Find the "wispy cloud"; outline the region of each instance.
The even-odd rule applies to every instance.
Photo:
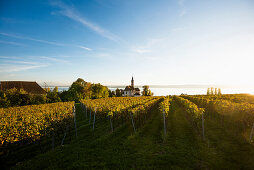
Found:
[[[181,17],[185,15],[186,13],[187,15],[187,12],[184,4],[184,0],[177,0],[179,5],[181,9],[179,16]]]
[[[119,41],[119,37],[115,35],[109,31],[92,22],[85,18],[81,16],[77,10],[72,6],[69,6],[63,3],[62,1],[58,0],[59,1],[54,1],[50,3],[52,4],[50,5],[55,6],[61,9],[58,13],[71,19],[82,24],[83,25],[88,28],[100,35],[108,39],[115,41]]]
[[[47,61],[51,61],[59,63],[59,62],[62,63],[69,63],[69,61],[57,58],[53,57],[44,56],[40,56],[39,58]]]
[[[133,48],[132,51],[140,54],[151,52],[151,50],[144,49],[140,48]]]
[[[66,46],[66,44],[63,44],[55,42],[49,41],[38,39],[33,38],[29,37],[23,36],[12,34],[1,32],[0,31],[0,35],[2,35],[14,38],[20,39],[33,41],[37,42],[44,43],[52,45],[62,46]]]
[[[28,70],[42,67],[46,67],[49,66],[45,64],[33,65],[18,65],[4,64],[0,64],[0,72],[8,72],[8,73],[12,72],[16,72]]]
[[[153,38],[152,39],[148,39],[145,45],[139,46],[138,46],[131,48],[131,51],[139,54],[149,53],[152,52],[153,47],[160,42],[164,40],[163,38],[156,38],[158,39]]]
[[[20,59],[20,57],[12,56],[0,56],[0,59]]]
[[[15,42],[8,41],[4,41],[0,40],[0,43],[4,44],[8,44],[18,46],[24,46],[22,47],[26,46],[27,46],[27,45]]]
[[[0,68],[0,72],[10,73],[11,72],[16,72],[28,70],[43,67],[47,67],[48,65],[49,64],[35,62],[20,60],[12,60],[15,58],[11,57],[0,57],[0,58],[4,58],[4,60],[1,60]]]
[[[79,47],[88,51],[92,51],[92,49],[84,46],[79,46]]]
[[[43,43],[51,45],[60,46],[67,46],[80,48],[90,51],[93,49],[83,46],[70,44],[66,44],[50,41],[38,39],[33,38],[25,36],[18,35],[6,33],[4,32],[0,32],[0,36],[1,35],[14,38],[19,39],[34,41],[36,42]],[[26,46],[26,45],[20,43],[3,41],[0,40],[0,43],[11,44],[13,45]]]
[[[1,62],[8,63],[21,64],[35,65],[39,64],[36,62],[24,61],[10,60],[1,60]]]
[[[53,65],[61,63],[62,64],[67,64],[71,63],[67,60],[61,58],[46,56],[25,56],[21,57],[11,56],[0,56],[0,72],[10,73],[11,72],[17,72],[34,69],[44,67],[53,66]]]

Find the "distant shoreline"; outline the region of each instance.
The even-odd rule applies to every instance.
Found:
[[[151,88],[208,88],[212,87],[223,88],[237,88],[240,86],[230,86],[220,85],[222,86],[218,85],[147,85]],[[121,88],[121,89],[126,87],[128,85],[104,85],[107,86],[109,88]],[[52,87],[56,87],[56,86],[60,88],[66,88],[71,86],[64,86],[53,85],[49,86],[46,86],[52,88]],[[141,88],[144,86],[142,85],[135,85],[135,87]],[[43,85],[42,87],[44,87]]]

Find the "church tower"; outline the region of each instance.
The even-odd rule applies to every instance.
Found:
[[[132,75],[131,85],[133,89],[134,87],[134,80]]]

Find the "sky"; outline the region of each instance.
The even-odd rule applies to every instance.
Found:
[[[68,85],[80,77],[86,81],[108,85],[121,85],[130,84],[132,74],[136,85],[175,85],[190,84],[205,85],[209,84],[222,85],[254,85],[254,0],[248,0],[127,0],[49,0],[0,0],[0,80],[18,80],[54,83],[58,85]]]

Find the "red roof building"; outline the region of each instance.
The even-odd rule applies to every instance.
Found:
[[[40,86],[35,82],[23,81],[1,81],[0,84],[0,90],[3,91],[15,88],[18,90],[22,89],[26,91],[27,93],[34,94],[46,94],[46,91]]]

